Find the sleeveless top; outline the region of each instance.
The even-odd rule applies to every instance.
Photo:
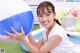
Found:
[[[48,38],[47,40],[46,33],[46,28],[43,33],[43,34],[42,38],[43,36],[44,45],[46,43],[49,38],[55,35],[59,35],[62,39],[61,43],[59,44],[49,52],[52,53],[74,53],[73,44],[72,45],[67,36],[67,34],[64,28],[60,26],[56,23],[55,25],[50,32],[48,36]],[[57,40],[56,39],[56,41],[57,41]]]

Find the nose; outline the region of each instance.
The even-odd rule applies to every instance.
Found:
[[[43,16],[43,20],[47,20],[46,16]]]

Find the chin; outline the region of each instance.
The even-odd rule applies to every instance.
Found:
[[[49,26],[47,25],[43,25],[44,28],[49,28]]]

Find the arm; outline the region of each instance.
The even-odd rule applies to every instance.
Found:
[[[32,44],[38,48],[40,48],[43,44],[43,38],[41,37],[39,41],[36,43],[36,42],[32,36],[31,32],[28,36],[28,38],[31,44]]]
[[[44,43],[43,40],[43,38],[41,37],[37,44],[37,48],[41,48]]]
[[[40,48],[36,47],[33,45],[27,40],[23,30],[21,26],[21,33],[19,33],[12,28],[11,28],[14,33],[15,34],[12,34],[8,32],[6,32],[9,36],[10,38],[19,40],[23,42],[25,46],[29,49],[31,53],[47,53],[52,49],[56,47],[61,41],[62,40],[60,36],[58,35],[53,36],[49,38],[47,42],[43,45],[42,44]],[[41,41],[42,43],[42,39],[41,37]]]
[[[32,36],[31,32],[27,37],[28,37],[29,42],[35,46],[38,44],[36,42]]]
[[[33,53],[47,53],[52,49],[56,47],[61,41],[62,40],[60,36],[56,35],[57,36],[53,36],[49,38],[49,39],[42,47],[38,48],[37,48],[28,42],[24,42],[26,41],[26,39],[22,39],[22,41],[27,48]]]

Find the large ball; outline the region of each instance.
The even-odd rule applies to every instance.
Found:
[[[20,32],[20,26],[22,26],[24,30],[25,34],[25,35],[29,34],[29,33],[31,30],[33,26],[33,22],[34,18],[33,20],[33,15],[31,10],[29,6],[27,5],[28,4],[21,0],[0,0],[0,34],[4,36],[5,36],[6,33],[4,32],[7,31],[11,33],[13,33],[13,32],[10,27],[12,26],[17,32]]]

